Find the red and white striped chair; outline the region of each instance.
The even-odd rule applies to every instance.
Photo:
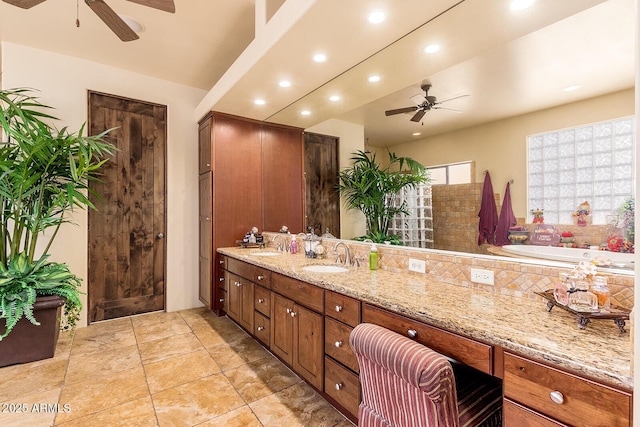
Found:
[[[460,364],[460,373],[454,373],[452,365],[446,357],[422,345],[394,332],[376,325],[363,323],[357,326],[350,335],[350,344],[358,359],[360,367],[360,378],[362,397],[358,413],[358,427],[442,427],[501,426],[501,411],[502,393],[500,381]]]

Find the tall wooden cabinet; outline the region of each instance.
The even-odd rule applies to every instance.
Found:
[[[199,122],[200,225],[199,229],[200,267],[199,300],[219,314],[224,302],[217,282],[223,278],[216,252],[217,247],[234,246],[254,225],[261,230],[276,231],[283,225],[287,225],[292,232],[302,232],[304,207],[303,152],[302,129],[270,124],[212,111]]]

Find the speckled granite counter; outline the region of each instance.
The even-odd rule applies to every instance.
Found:
[[[517,297],[497,295],[482,291],[444,283],[433,275],[413,273],[397,273],[383,270],[371,271],[365,267],[353,268],[343,273],[309,273],[302,268],[311,264],[334,264],[329,260],[317,260],[305,258],[302,254],[292,255],[285,253],[275,256],[255,256],[261,249],[221,248],[218,252],[324,288],[350,296],[444,329],[494,345],[615,385],[630,389],[633,385],[631,371],[631,343],[628,323],[626,333],[621,334],[613,321],[593,320],[584,331],[577,328],[574,316],[556,307],[550,313],[546,311],[546,304]]]

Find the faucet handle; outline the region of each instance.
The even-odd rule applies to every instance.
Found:
[[[355,256],[354,259],[353,264],[356,268],[361,266],[361,261],[362,263],[365,259],[365,257],[363,257]]]

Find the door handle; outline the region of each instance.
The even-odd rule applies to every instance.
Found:
[[[164,234],[163,233],[159,233],[155,236],[159,239],[163,239],[164,238]]]

